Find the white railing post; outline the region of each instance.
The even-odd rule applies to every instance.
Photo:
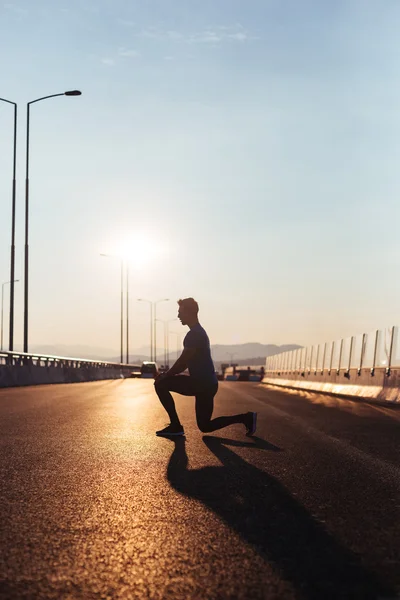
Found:
[[[324,346],[323,358],[321,368],[321,374],[323,375],[324,372],[325,362],[326,355],[327,343],[325,343]]]
[[[386,375],[389,376],[391,372],[391,368],[393,352],[395,345],[395,336],[396,338],[398,337],[394,335],[397,333],[396,328],[394,325],[392,328],[391,335],[390,348],[389,352],[388,363],[386,371]]]
[[[305,348],[304,359],[304,364],[302,366],[302,373],[301,373],[304,378],[305,374],[307,361],[308,347]]]
[[[317,373],[318,367],[319,356],[320,350],[320,344],[318,344],[317,349],[317,353],[315,366],[314,375],[318,374]]]
[[[338,365],[337,372],[338,376],[340,374],[341,362],[342,357],[343,347],[344,340],[342,338],[340,346],[339,360]]]
[[[362,339],[361,351],[360,360],[358,371],[358,375],[361,375],[363,364],[365,353],[366,344],[367,344],[368,335],[364,333]]]
[[[381,340],[380,330],[376,330],[375,341],[374,354],[373,361],[373,365],[371,371],[371,375],[374,376],[375,372],[376,365],[379,358],[380,353],[379,350],[380,338]]]
[[[333,364],[333,360],[335,347],[335,341],[332,342],[331,351],[330,363],[329,372],[329,376],[331,373]]]
[[[349,357],[348,364],[348,368],[344,375],[346,376],[344,377],[350,378],[350,373],[352,357],[353,352],[354,340],[355,339],[353,335],[351,338],[350,344]]]

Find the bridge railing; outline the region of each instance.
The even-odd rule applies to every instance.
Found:
[[[0,387],[6,387],[52,383],[68,383],[99,380],[104,379],[114,379],[129,376],[132,370],[132,366],[128,364],[89,359],[45,355],[34,353],[10,352],[0,351]]]
[[[400,367],[399,340],[399,326],[395,326],[375,331],[366,334],[362,334],[301,348],[267,357],[266,362],[266,373],[298,374],[302,375],[314,373],[314,374],[328,372],[329,375],[332,371],[348,373],[354,368],[361,374],[362,369],[370,368],[373,374],[376,368],[384,368],[389,374],[392,367]]]
[[[91,367],[98,368],[115,368],[119,369],[124,368],[132,368],[129,364],[81,358],[63,357],[51,355],[44,355],[36,353],[11,352],[5,351],[0,351],[0,365],[13,365],[20,366],[24,365],[45,366],[51,366],[56,367],[65,366],[77,368]]]
[[[400,402],[400,369],[399,326],[393,326],[366,334],[357,335],[290,351],[267,357],[263,383],[299,389],[305,389],[337,394],[365,397],[394,402]]]

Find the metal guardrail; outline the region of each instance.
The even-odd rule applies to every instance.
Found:
[[[394,326],[389,328],[375,331],[368,334],[362,334],[334,341],[297,349],[267,357],[266,362],[266,374],[298,374],[303,377],[307,374],[321,374],[335,372],[339,374],[344,371],[344,376],[350,378],[350,369],[356,369],[360,376],[362,371],[369,368],[372,376],[376,369],[385,369],[386,375],[390,375],[391,367],[400,367],[399,342],[399,326]]]
[[[35,353],[12,352],[4,351],[0,351],[0,365],[15,366],[26,366],[49,367],[60,368],[64,367],[73,368],[106,368],[124,370],[132,369],[132,365],[121,363],[116,363],[104,361],[80,358],[64,357],[49,355],[43,355]]]

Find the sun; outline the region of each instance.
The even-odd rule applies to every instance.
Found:
[[[115,253],[117,255],[127,262],[133,265],[148,265],[154,262],[158,259],[165,253],[165,249],[160,241],[145,234],[132,234],[132,237],[128,237],[117,244],[117,249]]]

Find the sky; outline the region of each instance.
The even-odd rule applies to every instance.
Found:
[[[172,299],[159,305],[159,319],[175,319],[178,298],[192,296],[200,303],[200,318],[214,344],[255,342],[313,344],[399,323],[400,268],[399,205],[400,177],[400,86],[398,74],[400,5],[397,0],[302,0],[87,0],[13,0],[0,4],[0,96],[18,103],[17,239],[16,244],[16,348],[22,348],[26,102],[44,96],[79,88],[83,96],[52,98],[31,106],[30,153],[30,213],[29,346],[45,344],[81,345],[119,349],[120,272],[118,259],[100,257],[100,253],[116,254],[121,244],[132,243],[136,248],[130,260],[130,346],[137,349],[149,342],[149,306],[135,299]],[[9,281],[13,114],[11,105],[0,103],[0,282]],[[8,291],[4,300],[6,340],[8,328]],[[169,329],[185,334],[181,324],[173,321]]]

